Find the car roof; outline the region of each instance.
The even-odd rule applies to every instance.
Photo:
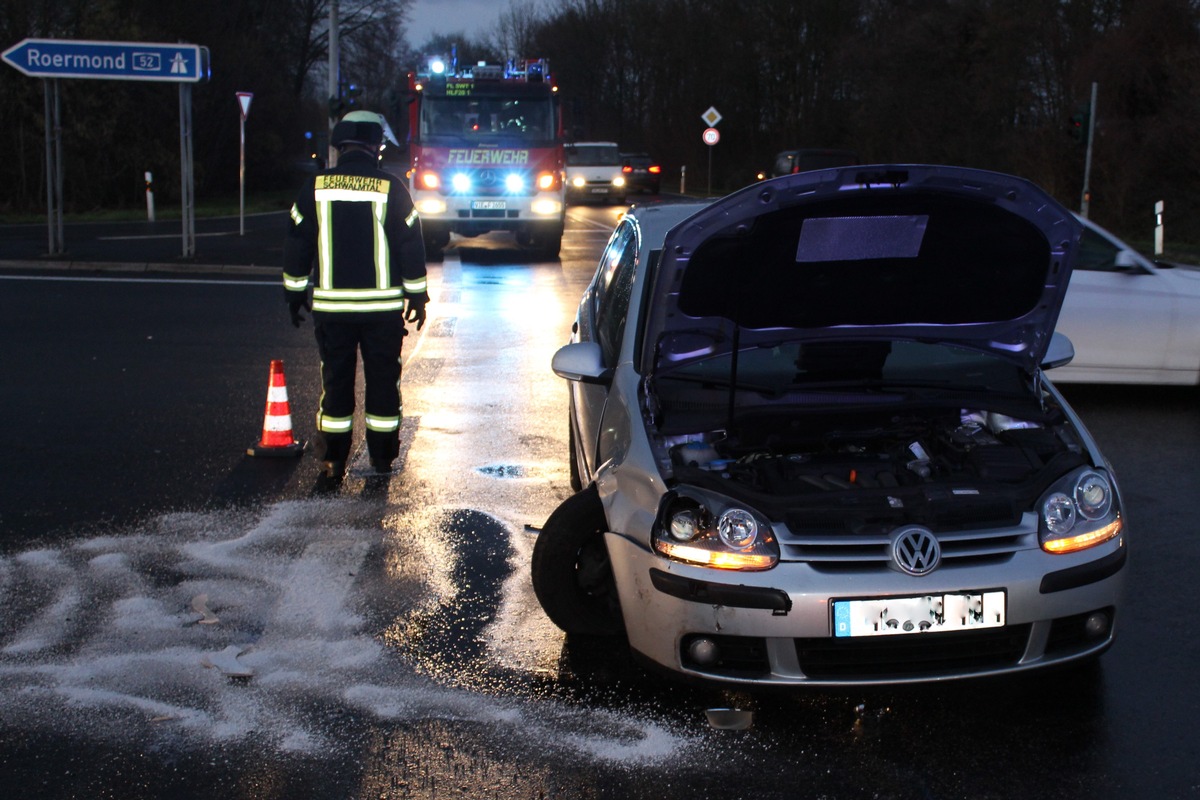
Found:
[[[660,200],[632,205],[625,213],[623,218],[629,218],[639,226],[641,238],[641,255],[644,259],[652,250],[661,249],[665,236],[670,229],[708,206],[711,201],[680,198]]]

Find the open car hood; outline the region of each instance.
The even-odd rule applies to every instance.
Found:
[[[640,365],[642,374],[651,374],[714,355],[790,341],[914,339],[958,344],[1004,357],[1031,373],[1040,367],[1053,333],[1083,229],[1073,214],[1032,183],[1013,176],[968,168],[918,165],[850,166],[785,176],[750,186],[717,201],[669,230],[649,290]]]

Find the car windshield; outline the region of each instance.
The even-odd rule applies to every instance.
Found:
[[[576,145],[568,148],[566,154],[566,161],[568,165],[616,166],[620,164],[619,150],[614,146],[584,145]]]

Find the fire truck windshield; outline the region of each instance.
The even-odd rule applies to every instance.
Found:
[[[420,137],[425,143],[435,143],[440,140],[457,143],[476,141],[515,141],[532,144],[554,139],[555,132],[553,108],[551,100],[478,97],[441,97],[427,96],[421,108]]]

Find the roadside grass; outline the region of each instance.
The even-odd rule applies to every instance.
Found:
[[[64,211],[63,222],[112,222],[143,221],[147,220],[147,209],[143,206],[118,209],[95,209],[83,212]],[[249,214],[287,210],[293,201],[294,191],[280,191],[276,192],[248,194],[245,199],[245,213]],[[239,214],[239,198],[235,195],[231,197],[203,198],[195,200],[195,216],[200,217],[214,217],[235,216]],[[47,219],[46,212],[35,213],[15,212],[11,213],[0,212],[0,224],[44,224]],[[180,220],[182,216],[181,204],[177,198],[168,202],[156,197],[155,220]]]
[[[1139,252],[1153,260],[1196,265],[1200,265],[1200,245],[1178,241],[1174,242],[1168,241],[1164,243],[1164,252],[1160,255],[1153,255],[1154,246],[1152,240],[1141,240],[1127,237],[1126,242]]]

